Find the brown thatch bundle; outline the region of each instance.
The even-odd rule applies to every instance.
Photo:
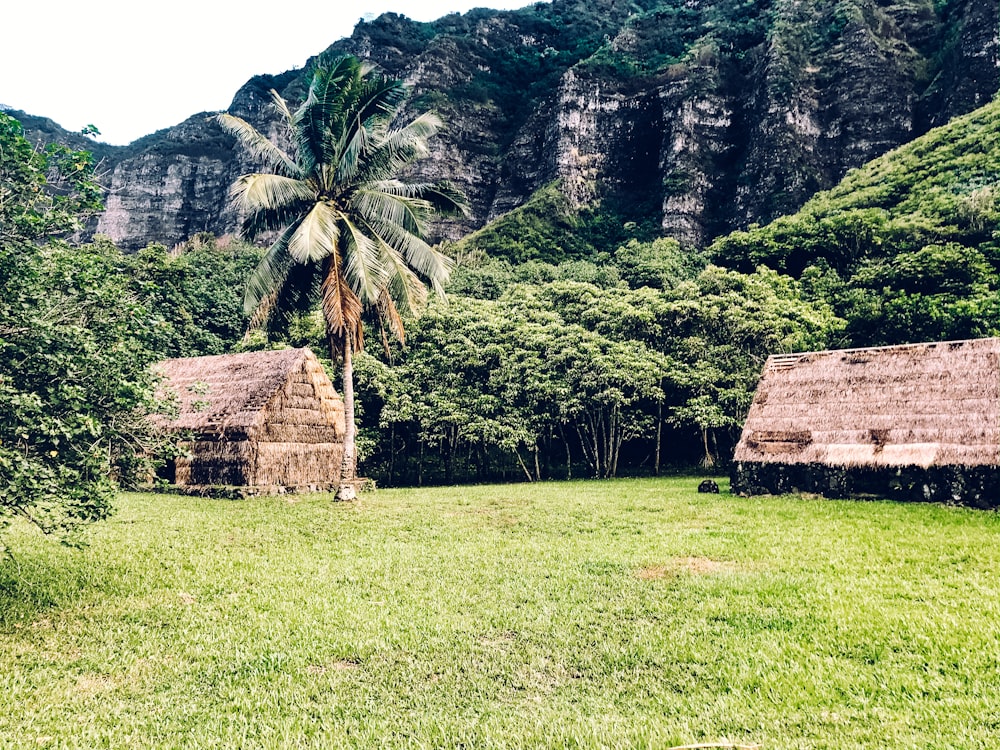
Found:
[[[166,360],[155,368],[163,378],[163,392],[176,398],[178,415],[159,418],[165,429],[192,435],[185,457],[177,460],[175,480],[178,485],[230,484],[264,486],[292,486],[333,483],[338,479],[344,429],[343,403],[316,357],[308,348]]]
[[[739,463],[817,464],[846,467],[1000,466],[1000,338],[773,356],[768,360],[733,459]]]

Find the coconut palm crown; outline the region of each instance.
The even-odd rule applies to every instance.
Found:
[[[363,347],[362,319],[365,309],[375,310],[381,325],[403,340],[402,314],[418,312],[426,299],[427,283],[441,295],[452,266],[450,259],[422,239],[429,218],[438,210],[465,211],[461,195],[442,183],[403,182],[398,175],[407,167],[429,153],[428,140],[441,128],[441,120],[429,111],[400,126],[393,125],[407,92],[402,83],[377,74],[372,67],[350,56],[321,56],[313,65],[307,97],[294,111],[276,91],[270,91],[275,107],[287,126],[292,148],[290,154],[239,117],[224,113],[217,116],[218,123],[239,141],[266,171],[240,176],[231,187],[232,200],[243,215],[242,234],[251,240],[268,231],[278,233],[248,282],[244,300],[246,312],[257,325],[288,303],[293,286],[301,288],[302,278],[319,299],[332,358],[342,357],[344,368],[344,397],[347,422],[340,497],[352,498],[356,464],[352,355]]]

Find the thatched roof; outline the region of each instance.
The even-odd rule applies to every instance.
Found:
[[[160,362],[155,369],[164,379],[164,391],[176,397],[179,413],[175,419],[164,421],[169,428],[212,434],[231,432],[248,434],[263,426],[269,405],[288,399],[285,393],[293,376],[306,377],[311,381],[310,398],[317,404],[339,399],[314,354],[306,348],[236,354],[173,359]]]
[[[738,462],[798,464],[813,463],[845,467],[960,466],[1000,466],[1000,338],[771,356],[767,362],[733,459]]]

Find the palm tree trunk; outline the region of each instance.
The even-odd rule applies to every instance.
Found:
[[[353,357],[351,336],[347,335],[345,339],[343,350],[343,395],[345,415],[345,424],[344,447],[337,499],[343,501],[348,501],[356,499],[355,481],[357,468],[355,406],[353,375]]]
[[[656,439],[654,469],[654,475],[659,477],[660,471],[662,440],[662,433],[663,421],[662,417],[663,407],[663,400],[662,395],[658,402],[657,418]],[[660,380],[660,387],[661,395],[663,388],[663,377]]]

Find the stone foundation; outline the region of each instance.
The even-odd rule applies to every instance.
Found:
[[[746,496],[768,494],[811,493],[830,498],[880,498],[912,502],[935,502],[994,510],[1000,508],[1000,467],[971,467],[949,466],[923,468],[914,466],[877,468],[859,467],[835,467],[819,464],[786,464],[755,462],[735,462],[731,474],[731,493]]]

